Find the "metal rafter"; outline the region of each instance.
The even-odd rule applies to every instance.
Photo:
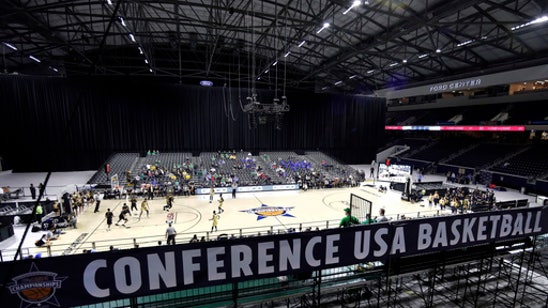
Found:
[[[369,4],[352,8],[346,16],[341,13],[352,5],[350,0],[211,0],[112,0],[113,6],[102,0],[77,0],[71,1],[39,0],[23,1],[0,1],[0,41],[15,44],[18,51],[3,48],[3,65],[6,72],[29,69],[28,54],[33,54],[43,59],[43,64],[56,63],[64,67],[66,76],[87,74],[94,67],[93,74],[146,76],[148,71],[137,51],[137,46],[145,48],[148,59],[153,63],[155,72],[152,76],[177,78],[182,82],[204,73],[221,78],[234,71],[236,54],[243,59],[241,65],[252,65],[247,59],[251,53],[256,53],[257,72],[263,72],[286,52],[291,50],[291,55],[285,59],[289,87],[312,89],[322,84],[343,92],[358,92],[365,88],[377,89],[401,80],[409,84],[420,83],[449,75],[508,66],[513,61],[538,63],[547,58],[548,47],[545,39],[534,40],[536,32],[539,38],[548,35],[545,25],[513,31],[512,27],[530,21],[546,12],[548,0],[458,0],[446,1],[440,0],[418,1],[368,0]],[[119,24],[118,15],[122,15],[139,42],[135,43],[128,38],[128,29]],[[245,68],[240,70],[242,80],[256,77]],[[324,21],[330,21],[331,27],[320,33],[316,33]],[[273,82],[274,75],[267,75],[257,85]],[[331,86],[337,80],[344,80],[344,85]],[[308,43],[301,47],[296,47],[303,39]],[[465,39],[475,43],[461,45]],[[401,64],[402,59],[410,59],[405,65]],[[429,54],[426,58],[417,58],[421,54]],[[436,48],[442,48],[442,53],[435,53]],[[400,63],[397,67],[388,65],[395,62]],[[256,9],[252,14],[250,8],[254,5]],[[256,40],[252,43],[252,31]]]

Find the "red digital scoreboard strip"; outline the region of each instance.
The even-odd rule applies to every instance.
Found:
[[[474,131],[497,132],[525,132],[525,126],[385,126],[385,130],[401,130],[408,131],[406,130],[429,131]]]

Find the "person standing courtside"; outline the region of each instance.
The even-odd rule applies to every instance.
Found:
[[[232,187],[232,198],[234,199],[236,198],[236,194],[238,185],[236,180],[233,180]]]
[[[35,213],[36,216],[35,217],[37,222],[41,224],[42,218],[44,216],[43,212],[43,208],[41,204],[39,202],[36,206]]]
[[[46,192],[45,187],[43,183],[39,183],[38,189],[39,187],[39,193],[42,193],[43,196],[47,195]]]
[[[149,184],[149,186],[147,190],[147,195],[149,200],[153,200],[154,198],[154,188],[152,184]]]
[[[34,201],[36,198],[36,188],[31,182],[29,189],[30,189],[31,197]]]
[[[100,206],[100,204],[103,198],[103,194],[99,192],[97,192],[94,196],[95,203],[95,207],[94,212],[95,213],[99,212]]]

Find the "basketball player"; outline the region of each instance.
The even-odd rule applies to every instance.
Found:
[[[132,194],[131,200],[130,198],[131,207],[131,211],[135,210],[136,213],[138,211],[137,206],[137,199],[134,194],[133,196]],[[137,213],[134,214],[137,215]]]
[[[163,209],[164,211],[168,211],[172,208],[174,199],[175,198],[171,195],[167,195],[166,198],[166,205],[164,205]]]
[[[224,200],[223,195],[222,197],[222,193],[221,192],[220,197],[218,201],[219,202],[218,209],[218,213],[220,214],[224,212],[223,208],[222,208]]]
[[[126,215],[130,214],[129,206],[128,208],[126,205],[125,209],[123,206],[121,213],[119,215],[119,219],[117,223],[116,222],[116,226],[119,226],[119,224],[123,219],[124,223],[121,225],[125,227],[125,225],[128,221],[128,217],[127,219]]]
[[[147,201],[145,197],[142,202],[141,205],[141,209],[138,220],[140,220],[141,217],[144,211],[145,212],[146,210],[147,216],[148,219],[149,215],[149,206]]]
[[[218,219],[219,221],[220,217],[216,212],[217,211],[213,211],[213,215],[211,219],[210,219],[212,222],[211,232],[215,231],[213,230],[217,231]]]
[[[209,199],[209,203],[212,203],[214,196],[215,190],[214,192],[214,188],[212,185],[210,188]]]
[[[107,231],[108,231],[112,230],[110,229],[113,219],[114,214],[110,211],[110,208],[108,208],[106,213],[105,214],[107,225]]]

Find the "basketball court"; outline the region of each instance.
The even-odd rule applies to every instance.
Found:
[[[168,213],[162,209],[166,203],[165,197],[156,197],[149,201],[150,215],[143,214],[139,220],[140,204],[143,198],[138,199],[138,211],[133,211],[125,226],[115,226],[124,203],[131,204],[127,199],[102,200],[99,213],[93,213],[93,207],[88,207],[78,218],[77,228],[65,228],[59,238],[51,243],[50,249],[35,247],[34,242],[39,239],[44,232],[32,232],[29,228],[23,243],[21,251],[23,257],[39,254],[43,257],[82,253],[88,250],[107,251],[112,247],[118,249],[128,249],[164,245],[166,241],[165,233],[170,220],[178,233],[176,238],[177,244],[188,243],[195,233],[199,239],[214,240],[244,236],[256,236],[274,233],[297,232],[308,229],[338,228],[340,220],[345,216],[344,208],[352,208],[352,214],[363,221],[371,201],[372,218],[376,216],[381,208],[385,208],[386,216],[394,220],[401,219],[403,214],[408,218],[430,216],[441,214],[450,214],[449,210],[442,212],[438,209],[428,207],[427,202],[413,203],[402,200],[400,191],[379,192],[378,186],[387,184],[369,180],[358,187],[310,190],[245,193],[240,193],[234,198],[229,194],[223,194],[224,202],[218,223],[218,231],[211,232],[213,211],[218,212],[219,194],[215,195],[213,202],[209,202],[209,195],[202,195],[185,197],[181,196],[176,197],[172,208]],[[12,260],[26,229],[26,225],[14,226],[15,235],[0,243],[3,261]],[[536,198],[514,191],[496,192],[497,201],[529,199],[532,205]],[[107,229],[105,213],[109,207],[114,214],[113,223],[109,232]],[[444,179],[434,175],[428,175],[422,181],[439,181]],[[38,183],[40,179],[34,180],[26,178],[22,186],[31,181]],[[75,179],[68,177],[66,185],[74,184]],[[64,186],[59,179],[56,186],[60,189]],[[3,176],[0,183],[3,184],[8,180]],[[48,196],[56,193],[51,188]],[[351,193],[355,196],[351,205]]]

